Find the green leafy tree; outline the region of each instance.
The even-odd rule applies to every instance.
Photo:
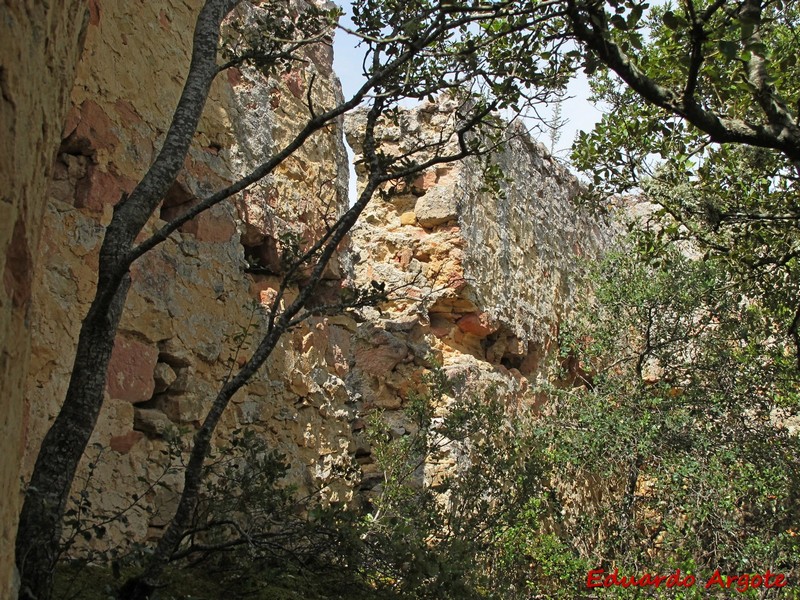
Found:
[[[601,65],[616,76],[602,97],[613,103],[606,122],[622,124],[614,110],[624,108],[623,100],[631,103],[624,114],[640,116],[640,122],[630,123],[629,133],[634,134],[637,128],[650,134],[653,150],[685,156],[691,153],[699,140],[721,144],[731,143],[771,149],[780,153],[788,164],[796,168],[800,159],[800,130],[797,123],[797,103],[799,99],[796,28],[798,9],[796,2],[749,0],[735,1],[721,0],[705,1],[685,0],[675,5],[668,4],[648,11],[649,3],[629,0],[614,0],[602,3],[567,0],[571,32],[590,52],[585,59],[586,71],[593,72]]]
[[[513,415],[503,403],[503,394],[493,387],[482,389],[469,379],[449,380],[441,367],[434,366],[426,380],[429,393],[413,399],[407,413],[414,423],[409,434],[394,438],[378,412],[368,422],[375,460],[384,477],[365,523],[363,569],[374,587],[408,598],[526,598],[541,585],[550,592],[558,578],[572,573],[562,571],[538,538],[546,510],[541,499],[548,485],[541,454],[532,434],[531,415],[521,411]]]
[[[645,564],[702,571],[721,567],[744,572],[758,565],[796,565],[797,501],[796,435],[780,424],[798,415],[796,386],[800,363],[798,267],[800,204],[800,131],[798,127],[798,5],[794,2],[685,1],[651,8],[641,2],[570,3],[570,25],[577,40],[590,51],[585,61],[597,100],[609,109],[593,132],[581,134],[572,153],[577,165],[591,175],[597,197],[627,192],[626,208],[636,204],[644,216],[630,225],[639,233],[627,256],[615,256],[605,267],[605,277],[626,283],[614,287],[598,279],[598,318],[575,343],[586,360],[595,366],[594,387],[577,392],[560,415],[577,427],[559,456],[577,469],[593,465],[617,490],[597,518],[611,524],[612,535],[594,545],[597,563]]]
[[[747,573],[770,568],[797,578],[800,518],[800,441],[792,424],[800,407],[793,354],[781,332],[782,316],[770,307],[743,296],[722,261],[691,260],[673,248],[662,250],[656,265],[634,245],[610,256],[594,275],[595,299],[563,336],[564,352],[578,358],[592,376],[586,386],[557,392],[553,412],[539,423],[540,432],[548,442],[557,477],[563,481],[591,480],[598,494],[579,514],[561,523],[560,537],[566,546],[595,565],[619,567],[620,573],[671,572],[676,568],[696,574],[699,580],[715,572]],[[567,485],[565,497],[576,490]]]
[[[622,193],[642,194],[657,206],[649,231],[651,252],[656,255],[664,244],[689,239],[699,253],[724,261],[742,293],[772,307],[795,346],[800,370],[800,306],[798,302],[800,240],[797,227],[800,222],[800,149],[798,63],[800,44],[796,27],[800,14],[797,2],[686,0],[653,8],[642,2],[569,3],[569,21],[574,36],[588,51],[584,65],[591,75],[595,99],[606,108],[604,117],[591,133],[581,133],[572,154],[576,165],[590,175],[596,197]]]

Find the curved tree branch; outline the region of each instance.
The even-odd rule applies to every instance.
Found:
[[[705,109],[691,98],[687,103],[687,94],[680,94],[660,84],[640,69],[612,38],[603,9],[596,4],[580,3],[575,0],[567,0],[567,13],[573,35],[587,46],[603,64],[613,71],[632,89],[650,103],[685,119],[718,143],[738,143],[778,150],[792,161],[800,161],[800,130],[791,118],[788,110],[780,110],[780,104],[767,92],[765,97],[770,107],[767,122],[762,124],[727,117]],[[760,81],[759,69],[764,66],[757,61],[752,67],[756,72],[756,84]],[[693,97],[694,87],[690,80],[686,87]],[[701,65],[697,61],[696,69]]]

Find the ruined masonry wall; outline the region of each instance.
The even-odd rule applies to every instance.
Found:
[[[181,428],[187,438],[198,424],[232,364],[243,364],[259,328],[249,330],[248,341],[240,350],[235,337],[263,313],[257,300],[266,300],[279,281],[276,276],[246,273],[247,263],[278,270],[277,238],[289,229],[306,241],[322,228],[322,215],[337,216],[346,206],[347,172],[341,130],[334,127],[316,136],[269,179],[232,202],[214,207],[134,265],[133,282],[112,357],[104,407],[77,482],[88,476],[87,462],[96,461],[91,484],[95,510],[111,512],[128,506],[134,493],[144,497],[127,522],[108,532],[107,544],[157,537],[175,507],[182,476],[176,472],[162,479],[167,486],[147,492],[147,482],[162,476],[168,431]],[[30,473],[40,440],[64,397],[80,325],[94,291],[101,236],[122,193],[130,192],[151,161],[164,136],[188,67],[194,20],[202,2],[135,3],[109,0],[95,3],[50,183],[40,254],[44,267],[36,272],[30,318],[33,349],[26,396],[31,430],[22,471]],[[349,501],[353,485],[334,476],[350,463],[350,422],[356,418],[344,385],[351,321],[343,317],[335,325],[321,319],[304,325],[285,338],[268,365],[232,402],[216,442],[223,448],[232,429],[247,424],[287,455],[300,493],[327,486],[330,501]],[[149,233],[196,201],[256,166],[294,135],[306,115],[306,87],[316,73],[312,96],[317,107],[332,107],[341,93],[331,69],[331,46],[321,45],[309,51],[306,67],[270,80],[255,72],[231,69],[216,80],[181,176],[147,229]],[[341,283],[338,262],[330,270],[322,293],[336,293]],[[249,4],[236,10],[254,11]]]
[[[399,301],[384,311],[390,318],[424,327],[432,348],[440,350],[447,363],[479,364],[481,369],[511,377],[524,389],[534,380],[549,377],[559,326],[579,298],[582,262],[599,254],[609,241],[610,230],[572,202],[581,189],[576,179],[522,129],[514,125],[507,130],[508,144],[490,158],[505,176],[496,192],[489,191],[482,167],[476,159],[433,167],[410,184],[394,183],[372,201],[353,233],[357,278],[364,281],[374,279],[387,282],[389,288],[401,286],[412,301]],[[441,131],[447,131],[454,107],[451,100],[438,104],[428,103],[404,113],[398,124],[384,126],[379,135],[384,151],[406,152],[417,144],[433,143]],[[351,143],[357,146],[357,133],[363,126],[364,112],[350,116],[345,124]]]
[[[344,285],[407,284],[407,298],[354,314],[309,321],[284,338],[264,369],[234,399],[222,422],[215,444],[223,449],[233,430],[246,425],[288,457],[291,481],[301,494],[320,489],[329,502],[350,503],[382,481],[365,435],[365,414],[381,408],[393,434],[400,437],[414,428],[402,411],[411,394],[424,392],[423,376],[433,357],[452,373],[495,386],[509,406],[536,404],[535,379],[547,376],[553,340],[574,296],[578,257],[595,254],[603,243],[603,231],[569,202],[578,185],[536,145],[522,135],[496,158],[502,169],[515,174],[501,197],[487,195],[475,163],[441,166],[373,201],[343,254],[327,271],[319,296],[335,299]],[[110,367],[105,404],[78,482],[86,478],[93,460],[94,509],[109,512],[129,506],[134,493],[142,497],[125,524],[116,523],[103,542],[112,546],[157,537],[173,512],[181,483],[180,472],[163,476],[164,486],[148,490],[148,484],[163,475],[168,431],[180,428],[187,438],[196,427],[229,369],[248,358],[249,345],[238,348],[237,337],[244,330],[255,340],[264,309],[280,280],[279,240],[288,230],[303,242],[315,238],[326,218],[340,214],[347,206],[347,167],[340,123],[314,137],[267,181],[190,223],[134,266],[132,285]],[[192,28],[201,0],[140,3],[95,0],[51,173],[39,252],[40,268],[34,271],[29,316],[32,362],[24,393],[30,429],[22,471],[29,474],[40,442],[65,393],[80,324],[94,290],[100,239],[121,194],[130,191],[152,160],[167,127],[187,69]],[[147,228],[149,233],[203,196],[242,175],[288,141],[307,116],[306,91],[314,76],[313,100],[316,107],[329,107],[341,96],[328,44],[310,48],[304,68],[269,79],[248,70],[228,70],[214,85],[182,175]],[[405,113],[398,128],[381,133],[388,152],[436,131],[453,107],[426,105]],[[354,144],[364,116],[353,115],[347,124]],[[431,465],[430,478],[449,464]]]
[[[438,165],[419,175],[413,182],[391,182],[371,201],[351,235],[357,281],[364,285],[374,280],[400,292],[395,300],[378,310],[367,310],[366,322],[359,325],[356,340],[385,340],[378,350],[356,359],[349,383],[364,400],[364,407],[381,409],[394,435],[402,435],[413,427],[402,410],[410,392],[419,391],[421,376],[432,357],[450,376],[462,378],[466,386],[455,393],[492,386],[511,412],[521,407],[535,409],[545,400],[535,384],[553,378],[558,364],[556,343],[559,328],[580,294],[581,261],[599,254],[608,242],[609,230],[571,202],[580,190],[578,182],[523,130],[511,126],[506,147],[491,158],[506,177],[497,193],[489,193],[481,165],[476,160]],[[451,128],[455,104],[446,100],[402,112],[397,124],[384,124],[377,134],[383,152],[400,154],[436,143]],[[356,112],[346,117],[345,130],[359,160],[359,133],[365,127],[365,112]],[[359,458],[365,478],[364,489],[381,480],[367,447],[359,446]],[[450,468],[453,459],[445,457],[442,464],[426,465],[427,481],[436,482],[438,472]],[[362,186],[366,175],[357,171]]]

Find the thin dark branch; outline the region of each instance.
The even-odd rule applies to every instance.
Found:
[[[612,38],[606,21],[605,14],[600,5],[580,2],[576,0],[567,0],[568,16],[574,36],[586,45],[605,65],[613,71],[633,90],[653,105],[684,118],[710,137],[712,141],[719,143],[737,143],[779,150],[792,161],[800,161],[800,130],[793,121],[789,124],[784,117],[764,124],[729,118],[705,109],[695,102],[687,104],[683,96],[657,82],[640,69]]]

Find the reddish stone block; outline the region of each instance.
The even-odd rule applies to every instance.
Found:
[[[77,128],[80,122],[81,115],[80,114],[80,107],[75,105],[71,105],[64,122],[63,133],[63,137],[65,138],[71,135]]]
[[[491,318],[487,313],[470,313],[459,319],[456,323],[460,330],[466,333],[474,335],[478,337],[485,337],[497,331],[498,327],[492,323]]]
[[[198,241],[209,242],[225,242],[231,239],[236,232],[236,224],[228,214],[216,215],[208,211],[206,211],[185,224],[179,229],[183,232],[195,235]]]
[[[231,67],[226,70],[226,74],[228,81],[230,85],[235,87],[241,83],[243,79],[243,75],[240,69],[236,67]]]
[[[522,374],[527,376],[538,371],[542,356],[540,352],[530,352],[521,362],[519,369]]]
[[[305,92],[302,74],[298,71],[290,71],[283,74],[283,78],[284,82],[292,94],[297,98],[302,98]]]
[[[428,170],[417,177],[413,182],[411,186],[413,192],[423,194],[426,192],[436,184],[438,178],[436,170]]]
[[[96,166],[89,166],[87,175],[77,183],[75,198],[75,206],[79,208],[86,208],[100,213],[106,204],[114,205],[121,199],[123,192],[130,193],[136,184],[130,179],[102,171]]]
[[[448,336],[453,328],[454,323],[451,319],[444,315],[435,313],[430,315],[430,325],[431,333],[440,339]]]
[[[97,0],[89,0],[89,24],[94,26],[98,26],[100,22],[101,16],[101,12],[100,7]]]
[[[168,14],[162,9],[159,13],[159,22],[160,26],[164,31],[169,32],[171,31],[171,20]]]
[[[119,143],[119,139],[113,130],[113,123],[101,107],[96,103],[90,100],[86,100],[81,104],[80,113],[80,120],[75,130],[74,135],[78,138],[89,140],[91,144],[92,148],[113,148]]]
[[[126,400],[135,403],[147,401],[152,397],[155,388],[154,371],[158,358],[158,348],[131,338],[118,334],[114,345],[108,371],[107,390],[112,398]]]
[[[119,99],[114,104],[116,110],[121,119],[122,123],[126,125],[137,125],[143,123],[143,120],[133,105],[129,102],[125,100]]]
[[[446,283],[447,287],[455,293],[457,294],[467,287],[468,283],[462,274],[454,273],[449,276]]]
[[[408,348],[402,340],[386,331],[375,329],[367,342],[361,341],[355,351],[355,362],[363,371],[378,376],[385,376],[393,370],[408,354]]]
[[[260,303],[264,306],[271,307],[278,293],[273,289],[269,288],[271,289],[259,290],[259,297]]]
[[[184,181],[176,180],[170,187],[164,198],[160,212],[160,216],[164,221],[169,221],[185,213],[188,208],[197,203],[198,199],[190,190],[188,186]]]
[[[395,260],[403,270],[407,269],[413,256],[413,250],[409,247],[405,247],[395,254]]]
[[[114,451],[121,454],[127,454],[145,435],[139,431],[131,431],[124,435],[112,437],[110,440],[110,448]]]

